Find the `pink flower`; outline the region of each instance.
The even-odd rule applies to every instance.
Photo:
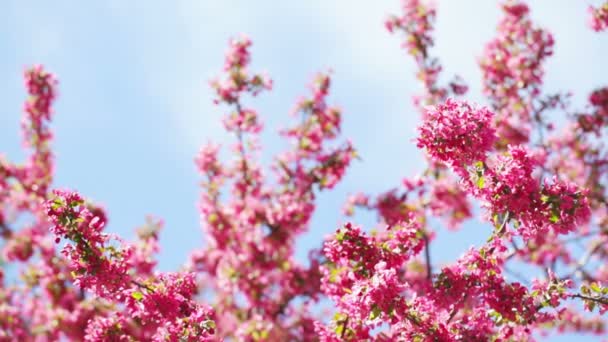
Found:
[[[589,22],[591,27],[594,31],[599,32],[604,30],[608,28],[608,2],[605,2],[603,5],[597,8],[590,5],[588,9],[590,14]]]
[[[495,132],[491,122],[493,114],[486,108],[473,106],[466,102],[448,99],[445,103],[428,109],[426,119],[419,128],[418,147],[423,148],[435,159],[456,167],[461,168],[479,161],[485,160],[487,152],[491,151],[496,140]]]

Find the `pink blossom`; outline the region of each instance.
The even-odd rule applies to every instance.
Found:
[[[605,30],[608,26],[608,2],[606,2],[601,6],[597,8],[589,6],[588,10],[590,15],[589,19],[589,23],[591,27],[594,31],[599,32]]]
[[[424,147],[433,158],[459,168],[481,161],[485,160],[487,152],[491,151],[496,138],[491,122],[493,114],[486,108],[473,106],[466,102],[458,102],[449,98],[445,103],[428,109],[425,122],[419,128],[418,147]]]

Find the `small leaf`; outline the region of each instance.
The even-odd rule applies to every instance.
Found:
[[[558,223],[560,218],[558,214],[554,212],[551,214],[550,221],[553,223]]]
[[[370,314],[370,320],[373,320],[379,317],[382,312],[382,310],[376,305],[374,305]]]
[[[344,331],[344,324],[337,324],[334,331],[335,331],[336,335],[338,336],[342,336],[342,332]]]
[[[143,293],[139,292],[140,291],[136,291],[131,294],[131,295],[135,300],[140,301],[142,300],[144,296]]]
[[[288,271],[290,268],[290,263],[286,260],[281,263],[281,270],[286,271]]]
[[[485,178],[482,176],[480,176],[477,181],[477,186],[479,189],[483,189],[483,188],[485,184]]]
[[[337,322],[339,322],[345,320],[347,316],[344,314],[340,312],[336,312],[334,316],[334,320]]]
[[[342,230],[340,230],[340,231],[336,233],[336,239],[338,242],[342,242],[344,240],[345,232]]]
[[[268,335],[269,335],[269,331],[265,330],[262,330],[260,334],[260,338],[263,340],[267,339]]]
[[[215,322],[212,320],[206,320],[201,323],[201,327],[206,330],[215,330],[216,326]]]

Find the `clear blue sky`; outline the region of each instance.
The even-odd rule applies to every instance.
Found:
[[[21,76],[24,67],[33,63],[43,63],[60,78],[60,93],[54,123],[57,169],[56,186],[73,188],[106,206],[110,216],[109,229],[129,238],[150,212],[165,219],[166,227],[161,236],[161,267],[165,270],[175,269],[184,262],[189,252],[203,242],[196,205],[199,193],[193,159],[201,144],[209,140],[230,144],[230,137],[223,134],[220,123],[223,108],[213,106],[207,81],[221,70],[228,37],[246,32],[253,40],[253,70],[267,70],[275,82],[275,89],[250,103],[259,110],[267,128],[262,140],[266,159],[283,147],[275,132],[291,120],[288,114],[298,96],[307,92],[306,85],[315,71],[334,69],[331,101],[344,109],[344,135],[351,138],[364,160],[353,165],[349,174],[333,193],[321,195],[310,233],[305,236],[298,253],[301,258],[344,219],[339,211],[347,194],[357,191],[376,193],[396,187],[404,176],[413,176],[424,167],[423,159],[412,141],[419,118],[409,99],[420,89],[415,79],[413,61],[399,48],[400,40],[386,32],[382,23],[387,14],[399,11],[399,0],[365,1],[341,1],[311,0],[290,4],[274,1],[214,1],[208,0],[144,1],[113,0],[83,3],[71,1],[36,1],[4,0],[0,6],[0,151],[13,160],[21,160],[19,124],[24,93]],[[533,18],[554,33],[556,40],[555,55],[547,65],[546,91],[573,90],[576,104],[582,105],[589,91],[608,82],[608,34],[594,34],[587,26],[587,5],[599,1],[537,0],[531,4]],[[485,43],[494,36],[499,13],[496,1],[446,1],[439,1],[435,54],[441,58],[447,75],[461,74],[472,88],[470,99],[483,103],[480,93],[480,73],[475,62]],[[470,245],[487,239],[489,226],[473,222],[458,233],[442,237],[431,253],[436,262],[453,260]],[[374,220],[361,216],[359,222],[369,227]]]

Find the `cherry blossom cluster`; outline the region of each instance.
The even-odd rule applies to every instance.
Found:
[[[409,318],[408,308],[401,294],[409,289],[404,279],[401,270],[406,261],[420,253],[424,246],[424,240],[420,222],[416,216],[411,214],[408,220],[399,225],[388,227],[386,231],[374,236],[368,236],[358,228],[349,223],[339,230],[335,234],[324,246],[323,251],[328,260],[321,270],[323,274],[322,285],[324,293],[335,302],[339,311],[332,322],[333,331],[328,331],[327,327],[317,324],[317,330],[324,340],[358,340],[370,338],[371,330],[383,319],[390,319],[392,323]]]
[[[401,31],[404,40],[402,45],[415,60],[417,67],[417,78],[423,82],[424,94],[414,97],[414,104],[424,117],[427,113],[425,106],[442,103],[450,96],[460,96],[466,94],[468,88],[461,78],[456,77],[446,86],[440,86],[438,81],[442,67],[438,59],[430,55],[430,50],[434,44],[432,33],[436,16],[436,7],[431,1],[412,0],[414,1],[402,1],[402,7],[403,13],[399,16],[391,15],[385,24],[389,32],[393,33],[397,31]],[[396,208],[413,207],[405,203],[413,201],[417,202],[431,214],[443,217],[446,221],[449,228],[456,228],[464,220],[470,216],[471,206],[466,199],[466,194],[456,184],[455,178],[440,164],[431,161],[424,173],[432,177],[416,177],[416,182],[423,182],[412,188],[410,179],[404,179],[403,184],[406,190],[393,189],[380,196],[371,206],[367,205],[367,209],[377,209],[381,214],[380,205],[384,208],[390,203]],[[453,207],[447,203],[459,204]],[[385,220],[386,215],[380,214]],[[398,215],[402,220],[404,216]],[[397,220],[397,215],[392,218]]]
[[[434,40],[432,36],[436,14],[436,9],[434,5],[431,1],[421,0],[410,0],[406,1],[402,1],[402,10],[403,12],[401,16],[391,16],[385,21],[385,26],[390,33],[401,32],[404,37],[404,41],[402,45],[415,60],[417,67],[417,77],[423,84],[426,93],[414,97],[414,102],[421,110],[424,106],[441,102],[451,95],[463,95],[468,91],[468,87],[460,77],[456,77],[446,86],[441,86],[438,81],[442,67],[438,59],[430,55],[430,50],[434,45]]]
[[[449,99],[444,103],[429,109],[425,120],[419,130],[418,147],[425,147],[429,155],[458,169],[481,160],[485,160],[487,152],[491,150],[496,139],[495,130],[492,125],[493,114],[486,108],[475,108],[467,102],[460,102]]]
[[[103,232],[107,219],[104,210],[88,202],[77,193],[57,190],[49,191],[53,175],[51,143],[52,134],[48,125],[51,118],[53,102],[57,94],[55,77],[39,65],[25,71],[26,88],[29,93],[22,124],[25,146],[32,151],[23,165],[13,164],[3,159],[0,165],[0,226],[5,242],[2,247],[2,256],[5,261],[18,263],[22,281],[20,285],[4,285],[4,273],[0,270],[0,295],[2,299],[0,321],[0,341],[79,340],[97,341],[140,340],[186,340],[191,341],[214,340],[215,325],[212,309],[195,301],[194,297],[198,292],[194,275],[187,273],[158,273],[153,269],[156,264],[153,254],[158,251],[157,236],[161,223],[151,219],[140,231],[140,241],[133,246]],[[63,238],[69,242],[59,252],[54,248]]]
[[[464,186],[471,194],[484,199],[493,214],[513,212],[522,226],[522,235],[532,235],[524,229],[545,233],[547,229],[553,229],[560,233],[566,234],[575,229],[578,224],[587,222],[591,214],[586,196],[586,191],[569,182],[562,182],[556,176],[550,181],[545,180],[541,185],[532,173],[539,162],[527,149],[521,146],[509,146],[508,152],[490,158],[487,154],[491,148],[495,139],[494,132],[490,125],[492,114],[487,108],[472,109],[466,102],[458,104],[449,99],[445,104],[430,109],[427,117],[420,129],[419,146],[425,148],[432,157],[453,167],[455,172],[464,178]],[[454,124],[461,119],[464,124],[460,126]]]
[[[608,88],[601,88],[593,91],[589,97],[589,102],[591,106],[592,110],[587,113],[582,113],[578,115],[578,121],[577,123],[580,128],[586,132],[593,132],[598,136],[602,136],[602,131],[608,122]]]
[[[214,294],[218,337],[248,340],[308,340],[314,337],[314,318],[308,306],[320,297],[320,275],[317,257],[312,258],[309,266],[303,266],[294,259],[295,238],[309,229],[308,225],[314,211],[316,192],[333,188],[341,179],[356,153],[349,142],[338,144],[331,142],[340,136],[341,110],[327,104],[331,82],[330,74],[317,74],[310,85],[311,95],[297,100],[293,114],[299,117],[295,126],[284,129],[280,133],[292,146],[277,157],[271,169],[275,176],[274,180],[268,180],[256,159],[260,150],[257,136],[263,127],[254,109],[244,109],[242,104],[244,96],[258,96],[257,76],[247,76],[247,68],[251,60],[249,53],[250,41],[242,39],[231,43],[226,59],[225,78],[241,86],[233,87],[228,97],[222,96],[223,90],[212,83],[219,96],[215,102],[231,108],[224,120],[227,130],[235,135],[236,144],[233,149],[237,158],[228,164],[219,157],[220,145],[207,144],[202,148],[195,162],[203,178],[200,206],[202,226],[207,236],[207,247],[193,253],[189,267],[200,275],[200,283],[207,283]],[[306,305],[299,304],[297,299],[306,299]],[[272,84],[269,79],[264,84]]]
[[[529,7],[522,1],[507,1],[502,6],[504,16],[498,26],[498,36],[486,45],[484,53],[479,62],[483,75],[484,92],[488,97],[495,113],[502,145],[524,143],[528,141],[531,131],[531,122],[541,106],[541,92],[542,78],[544,74],[543,64],[548,57],[552,55],[554,42],[552,35],[547,31],[537,26],[531,21]]]
[[[215,322],[211,319],[213,312],[192,300],[197,290],[194,273],[176,274],[164,274],[141,276],[133,271],[136,261],[148,262],[135,257],[135,246],[125,245],[117,247],[112,245],[108,234],[102,233],[106,221],[105,214],[100,209],[88,206],[80,195],[74,192],[54,190],[52,198],[47,203],[47,214],[53,224],[51,230],[58,238],[66,238],[74,244],[66,244],[62,251],[69,261],[69,269],[74,279],[74,285],[91,291],[101,298],[105,298],[124,304],[127,311],[108,318],[101,318],[91,323],[88,339],[95,341],[119,333],[125,335],[148,337],[146,333],[129,332],[129,321],[136,320],[143,330],[154,332],[151,338],[155,340],[188,340],[197,341],[212,338],[215,328]],[[147,264],[137,268],[146,270]]]
[[[604,4],[596,8],[592,6],[589,6],[589,11],[590,15],[589,22],[591,27],[594,31],[599,32],[608,29],[608,2],[605,2]]]
[[[84,201],[80,195],[74,192],[67,192],[55,190],[51,199],[47,204],[47,214],[54,225],[50,231],[57,236],[56,243],[62,238],[72,241],[76,244],[67,244],[61,252],[70,260],[70,267],[75,276],[76,284],[82,288],[91,289],[98,295],[104,297],[110,296],[130,286],[129,277],[127,273],[129,267],[128,262],[132,250],[128,248],[116,248],[110,244],[109,237],[102,232],[106,222],[105,213],[97,208],[87,208]]]

